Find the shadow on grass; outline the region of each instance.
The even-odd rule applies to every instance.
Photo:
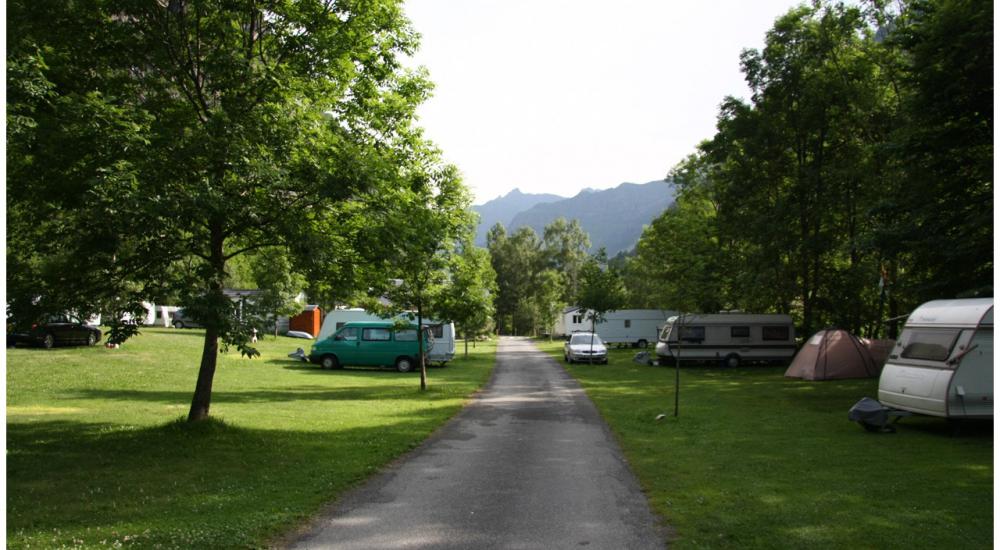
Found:
[[[148,547],[255,547],[306,517],[345,488],[371,474],[379,466],[420,443],[440,420],[432,412],[414,414],[389,425],[324,432],[250,430],[213,420],[192,425],[181,420],[160,426],[141,429],[103,424],[56,421],[7,424],[7,539],[9,548],[113,545],[120,543]]]

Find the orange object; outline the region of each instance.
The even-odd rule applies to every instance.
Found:
[[[321,318],[322,310],[316,305],[307,305],[305,311],[302,312],[289,319],[289,330],[305,332],[310,334],[315,338],[319,333],[321,326]]]

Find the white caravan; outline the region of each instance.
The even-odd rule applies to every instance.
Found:
[[[717,361],[727,367],[736,367],[745,361],[771,362],[776,361],[790,361],[796,352],[796,347],[793,322],[789,315],[775,314],[722,313],[718,314],[691,314],[671,318],[661,333],[656,348],[657,359],[662,363],[673,362],[679,354],[682,361]]]
[[[454,357],[456,348],[454,323],[442,323],[424,318],[422,326],[430,328],[434,343],[428,353],[428,359],[443,365]],[[331,336],[347,322],[370,322],[385,321],[386,319],[360,308],[349,308],[347,309],[334,309],[328,312],[322,324],[315,341],[321,341]],[[406,314],[402,314],[398,317],[410,320]]]
[[[911,313],[881,374],[877,399],[885,406],[921,414],[951,418],[993,418],[993,298],[930,301],[922,305]]]
[[[595,324],[595,331],[604,343],[624,344],[644,348],[651,343],[655,343],[661,330],[667,323],[670,317],[675,316],[678,312],[664,310],[630,309],[608,312],[603,321]],[[584,321],[588,331],[590,327],[590,321]]]

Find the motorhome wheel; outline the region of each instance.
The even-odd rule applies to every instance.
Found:
[[[637,343],[638,347],[643,349],[647,348],[648,344],[647,340],[643,339],[640,339]]]

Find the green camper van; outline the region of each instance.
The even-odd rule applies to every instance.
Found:
[[[322,369],[333,369],[345,366],[394,366],[398,372],[409,372],[419,365],[418,359],[419,353],[416,325],[401,329],[397,329],[392,322],[353,322],[347,323],[332,335],[315,343],[312,347],[309,359],[311,363],[319,364]],[[424,350],[426,354],[432,344],[429,340],[428,332],[424,330]]]

